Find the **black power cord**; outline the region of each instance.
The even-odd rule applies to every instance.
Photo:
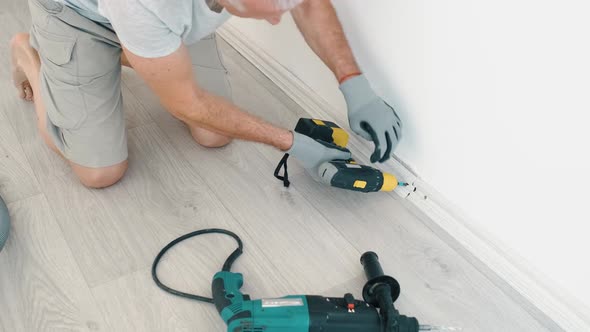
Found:
[[[239,236],[230,231],[222,229],[205,229],[203,230],[195,231],[184,235],[174,240],[167,245],[159,252],[154,261],[152,267],[152,277],[157,286],[161,289],[169,293],[180,297],[187,298],[202,302],[210,303],[214,303],[212,298],[182,292],[171,288],[161,282],[157,275],[157,267],[161,259],[167,251],[177,244],[190,238],[206,234],[220,234],[227,235],[235,239],[238,245],[238,247],[226,260],[221,271],[230,272],[233,264],[243,252],[243,243]]]

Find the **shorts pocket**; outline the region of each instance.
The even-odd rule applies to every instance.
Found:
[[[38,51],[42,58],[45,59],[55,65],[59,66],[63,66],[69,63],[72,59],[73,50],[76,43],[76,39],[71,37],[57,35],[43,30],[35,26],[33,28],[36,35],[36,41],[38,45]]]
[[[52,124],[62,129],[75,129],[80,127],[85,120],[87,116],[86,106],[77,73],[76,61],[73,58],[73,54],[76,43],[76,37],[59,35],[41,28],[39,26],[33,25],[35,45],[40,56],[42,64],[41,69],[41,94],[47,110],[47,114]]]
[[[45,105],[48,118],[53,125],[61,129],[70,130],[78,129],[83,125],[87,118],[88,114],[83,88],[81,86],[73,85],[52,78],[45,72],[41,72],[41,95]]]

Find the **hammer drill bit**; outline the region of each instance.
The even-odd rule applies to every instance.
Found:
[[[429,325],[420,325],[419,327],[419,331],[433,331],[431,332],[440,331],[462,331],[463,329],[459,327],[438,326]]]

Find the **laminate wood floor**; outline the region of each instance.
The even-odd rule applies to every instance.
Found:
[[[256,298],[306,293],[336,296],[351,292],[360,298],[364,279],[359,257],[366,250],[379,252],[385,270],[400,280],[403,293],[396,305],[402,312],[416,316],[425,323],[463,327],[463,331],[545,331],[557,329],[543,326],[449,246],[391,195],[364,195],[330,189],[314,182],[292,162],[292,187],[287,190],[271,176],[281,153],[265,146],[237,141],[222,149],[206,149],[194,143],[187,129],[165,111],[142,81],[131,70],[125,69],[123,91],[129,139],[130,170],[119,184],[104,190],[91,190],[81,186],[63,161],[46,148],[37,134],[32,105],[19,100],[10,81],[8,40],[15,32],[28,30],[29,20],[26,1],[2,0],[0,13],[0,192],[7,200],[12,218],[12,235],[0,257],[0,331],[224,331],[224,327],[213,306],[174,297],[159,290],[151,280],[150,266],[157,251],[175,237],[193,230],[210,227],[229,228],[240,234],[245,242],[245,253],[233,268],[246,274],[244,290]],[[234,101],[245,109],[284,127],[292,127],[300,116],[309,116],[230,46],[222,42],[221,46],[230,74]],[[165,281],[189,292],[209,294],[210,280],[234,245],[231,240],[212,234],[179,246],[164,259],[160,271]]]

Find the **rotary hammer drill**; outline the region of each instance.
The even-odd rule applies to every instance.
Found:
[[[363,290],[364,301],[354,299],[353,294],[346,294],[342,297],[328,297],[304,295],[287,296],[282,298],[274,299],[251,300],[249,296],[240,292],[243,282],[243,275],[230,272],[220,272],[215,275],[212,287],[214,304],[228,327],[227,332],[360,332],[417,332],[422,330],[416,318],[402,315],[395,309],[394,304],[400,293],[400,286],[394,278],[384,275],[376,254],[368,251],[361,258],[368,281]]]
[[[186,234],[168,244],[157,256],[152,266],[152,277],[160,288],[174,295],[214,304],[226,324],[228,332],[401,332],[442,331],[438,327],[419,324],[416,318],[403,315],[393,306],[400,294],[400,284],[392,277],[384,274],[377,255],[373,252],[368,252],[362,255],[361,262],[368,280],[363,289],[363,301],[355,299],[352,294],[346,294],[342,297],[328,297],[305,295],[294,295],[281,298],[252,300],[249,295],[243,294],[240,290],[244,283],[243,274],[231,272],[232,265],[243,252],[242,240],[234,233],[221,229],[205,229]],[[205,297],[181,292],[164,285],[157,276],[157,266],[164,254],[171,248],[180,242],[195,236],[213,233],[228,235],[236,240],[238,247],[227,259],[223,266],[222,271],[215,274],[212,283],[212,298]]]

